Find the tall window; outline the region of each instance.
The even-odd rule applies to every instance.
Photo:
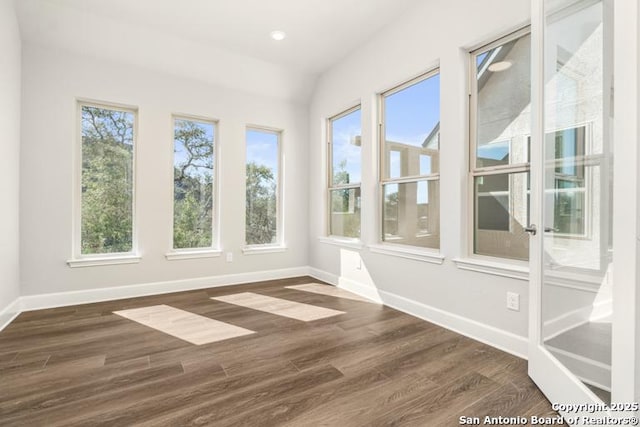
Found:
[[[360,106],[356,106],[328,120],[329,170],[329,235],[334,236],[353,238],[359,238],[361,220],[360,211],[361,189],[361,113]]]
[[[266,245],[279,243],[279,207],[279,154],[280,132],[255,128],[248,128],[246,134],[246,245]]]
[[[553,231],[557,237],[565,236],[586,237],[588,233],[587,227],[588,215],[592,210],[587,205],[587,199],[594,197],[588,190],[587,182],[592,176],[600,165],[600,157],[587,152],[587,125],[546,133],[545,138],[545,151],[549,160],[547,166],[552,162],[555,167],[547,168],[547,172],[554,170],[554,180],[547,179],[547,183],[553,183],[553,188],[544,190],[547,197],[553,195]]]
[[[531,113],[530,100],[530,36],[527,28],[490,44],[472,53],[471,114],[472,121],[471,134],[471,175],[473,182],[473,201],[474,253],[484,255],[525,260],[529,258],[529,235],[523,230],[529,223],[529,188]]]
[[[440,248],[439,181],[440,101],[440,82],[438,69],[381,94],[381,132],[383,209],[382,216],[382,241],[389,243],[396,243],[429,248]]]
[[[215,122],[182,117],[174,117],[174,207],[173,230],[173,249],[191,249],[212,247],[214,243],[213,234],[214,174],[214,152]]]
[[[116,107],[80,103],[82,147],[81,192],[81,224],[80,251],[81,255],[120,253],[133,252],[133,207],[134,171],[135,111]]]

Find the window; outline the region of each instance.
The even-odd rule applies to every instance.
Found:
[[[174,199],[173,222],[173,249],[187,249],[210,248],[214,245],[213,220],[214,192],[214,159],[215,155],[214,144],[216,126],[215,122],[183,117],[174,117]]]
[[[109,106],[85,103],[80,103],[81,153],[80,242],[80,255],[131,253],[134,248],[133,230],[134,226],[134,151],[136,110]]]
[[[529,235],[524,230],[529,221],[530,177],[529,145],[531,128],[530,93],[530,37],[528,27],[470,53],[473,63],[470,95],[471,129],[471,176],[473,187],[473,246],[475,254],[523,260],[529,260]]]
[[[280,132],[265,129],[249,128],[246,133],[246,245],[266,245],[279,243],[279,170],[279,158]]]
[[[577,236],[586,236],[587,232],[586,223],[586,215],[589,211],[586,206],[587,191],[586,180],[600,164],[597,156],[586,156],[586,126],[572,128],[553,132],[545,134],[546,146],[546,153],[551,156],[555,165],[554,188],[550,190],[554,197],[553,203],[554,207],[553,230],[556,235]]]
[[[440,106],[440,82],[438,70],[434,70],[420,77],[381,94],[381,125],[382,181],[383,206],[382,215],[382,238],[384,242],[438,249],[440,245],[439,182]]]
[[[360,238],[360,228],[361,222],[360,211],[361,189],[361,111],[359,105],[329,119],[328,123],[329,169],[329,228],[328,232],[330,236],[353,238]]]

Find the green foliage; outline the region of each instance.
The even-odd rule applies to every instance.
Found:
[[[391,193],[386,193],[384,201],[383,222],[383,231],[385,235],[398,235],[398,205],[399,197],[397,184],[394,184],[395,190]],[[385,187],[385,192],[386,192],[389,187]]]
[[[333,185],[349,184],[349,175],[346,170],[347,160],[345,159],[339,163],[337,168],[333,172]]]
[[[359,190],[353,189],[340,189],[331,191],[331,226],[330,234],[356,238],[360,237],[360,230],[361,222],[359,204],[360,195]],[[346,169],[346,160],[342,160],[333,172],[333,185],[349,184],[349,175]]]
[[[196,248],[212,246],[213,178],[213,150],[212,129],[211,135],[207,135],[207,128],[213,125],[186,120],[176,120],[176,127],[174,131],[174,149],[177,160],[174,167],[174,248]]]
[[[272,170],[266,166],[251,162],[246,165],[246,244],[264,244],[275,243],[277,234],[277,182]]]
[[[132,250],[133,150],[133,113],[83,106],[82,111],[82,190],[81,253],[86,254],[127,252]]]

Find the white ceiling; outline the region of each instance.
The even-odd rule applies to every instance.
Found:
[[[396,17],[404,13],[421,0],[141,0],[17,0],[20,21],[24,39],[46,38],[42,28],[52,27],[51,14],[61,14],[72,11],[76,16],[99,17],[137,28],[146,28],[191,41],[259,59],[307,73],[317,74],[322,72],[364,42]],[[283,42],[276,42],[269,37],[269,33],[276,29],[285,31],[288,37]]]

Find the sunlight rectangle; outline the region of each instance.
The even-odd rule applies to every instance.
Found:
[[[326,308],[263,295],[249,292],[235,294],[216,297],[212,297],[211,299],[261,311],[302,321],[311,321],[338,315],[343,314],[345,312]]]
[[[112,313],[196,345],[206,344],[255,333],[256,332],[229,324],[165,305],[158,305],[118,311]]]
[[[291,286],[287,286],[284,288],[298,290],[308,292],[340,298],[348,299],[356,301],[365,302],[372,302],[367,299],[359,296],[350,292],[344,290],[330,285],[325,285],[317,283],[311,283],[307,284],[297,285]]]

